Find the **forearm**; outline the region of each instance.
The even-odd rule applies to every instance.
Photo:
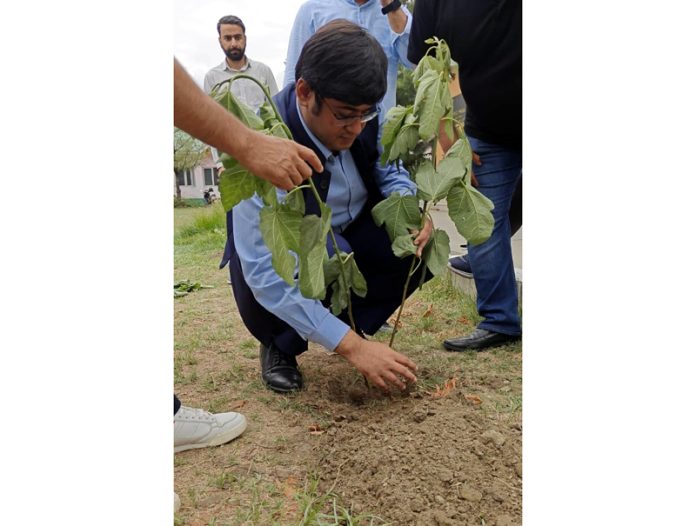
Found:
[[[439,127],[439,137],[438,141],[441,148],[442,148],[443,154],[446,154],[451,147],[459,138],[457,127],[453,125],[453,136],[450,140],[450,138],[445,130],[445,121],[441,119]]]
[[[406,25],[408,21],[408,16],[401,7],[386,14],[388,22],[391,28],[395,33],[400,34],[404,32]],[[392,0],[380,0],[381,6],[384,7],[392,3]]]
[[[205,143],[229,154],[241,161],[239,157],[249,150],[253,132],[206,94],[199,88],[175,58],[174,71],[174,125]]]

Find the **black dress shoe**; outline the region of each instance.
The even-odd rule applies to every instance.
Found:
[[[502,345],[520,339],[520,335],[508,335],[494,332],[483,329],[477,328],[469,335],[444,341],[443,345],[446,350],[456,352],[479,350]]]
[[[276,392],[283,393],[288,393],[301,389],[303,384],[302,376],[299,370],[295,356],[286,354],[281,352],[274,346],[267,347],[261,344],[260,349],[260,357],[262,376],[263,381],[268,388]]]

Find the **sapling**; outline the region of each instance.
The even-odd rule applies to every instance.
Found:
[[[239,164],[237,160],[223,152],[221,158],[224,168],[219,185],[223,207],[227,212],[243,200],[258,194],[265,204],[260,213],[260,228],[263,239],[271,253],[273,268],[284,281],[291,285],[297,285],[302,295],[308,298],[324,300],[328,289],[332,291],[330,302],[331,310],[336,316],[347,309],[352,329],[356,331],[351,302],[351,291],[362,298],[367,294],[366,282],[352,254],[341,251],[331,226],[331,210],[322,199],[312,179],[288,192],[280,202],[275,187],[267,181],[259,178]],[[214,87],[211,94],[221,104],[249,127],[262,133],[292,140],[292,135],[286,124],[282,120],[266,86],[251,76],[241,74],[222,82]],[[237,100],[231,91],[231,83],[243,77],[254,82],[264,91],[266,99],[260,108],[258,115],[242,102]],[[305,202],[303,190],[311,192],[319,206],[319,214],[305,214]],[[335,254],[329,258],[326,246],[327,235],[331,239]]]
[[[449,84],[452,80],[450,51],[444,40],[434,37],[425,41],[432,45],[414,70],[413,79],[416,90],[414,104],[407,106],[394,106],[387,114],[382,133],[383,154],[381,159],[383,163],[402,162],[417,187],[416,196],[393,194],[373,208],[372,215],[378,225],[384,225],[392,242],[392,250],[397,257],[413,256],[408,277],[403,290],[403,295],[389,343],[391,348],[398,329],[411,278],[420,270],[420,285],[424,281],[427,268],[434,275],[442,274],[446,270],[449,253],[449,237],[443,229],[435,229],[420,258],[415,255],[417,248],[413,243],[415,232],[421,230],[429,218],[432,222],[431,207],[446,198],[449,216],[460,234],[471,244],[482,243],[491,236],[493,225],[493,203],[471,185],[472,150],[460,124],[454,119]],[[454,139],[455,128],[459,137],[438,164],[436,150],[441,122],[450,141]]]

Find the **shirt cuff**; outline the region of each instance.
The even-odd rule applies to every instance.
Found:
[[[316,330],[308,336],[309,340],[320,344],[330,351],[334,350],[349,331],[350,327],[327,310],[327,315],[320,323]]]

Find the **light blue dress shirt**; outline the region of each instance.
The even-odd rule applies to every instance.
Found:
[[[330,350],[334,350],[348,331],[350,327],[336,317],[319,301],[303,297],[297,287],[288,285],[272,268],[271,254],[264,242],[260,230],[260,211],[264,204],[258,196],[253,197],[241,202],[233,210],[233,235],[245,280],[259,303],[270,312],[290,325],[305,339],[318,343]],[[345,150],[333,155],[311,132],[304,121],[298,107],[300,120],[311,139],[326,157],[325,167],[332,175],[326,202],[332,208],[332,227],[338,232],[344,230],[359,214],[365,205],[368,195],[350,152]],[[376,184],[385,198],[393,192],[415,195],[416,188],[405,170],[399,166],[382,166],[378,163],[374,171]],[[285,190],[277,190],[278,198],[283,201],[286,194]]]
[[[412,19],[410,13],[404,6],[400,6],[408,18],[404,31],[400,34],[396,33],[391,29],[386,15],[381,14],[381,3],[377,0],[369,0],[362,5],[356,4],[354,0],[308,0],[298,10],[290,35],[283,82],[284,86],[295,82],[295,68],[304,43],[321,27],[332,20],[343,18],[355,23],[366,29],[381,45],[388,59],[387,82],[387,91],[381,104],[380,123],[384,120],[388,110],[396,104],[396,87],[399,61],[411,70],[415,67],[407,58],[408,45]]]

